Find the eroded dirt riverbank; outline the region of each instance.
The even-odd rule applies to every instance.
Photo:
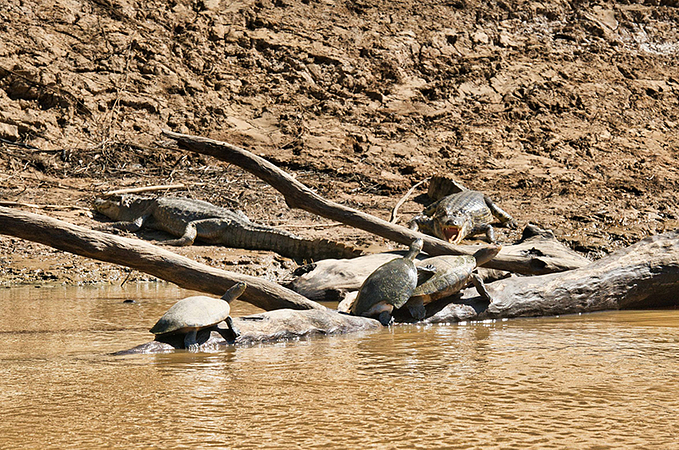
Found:
[[[281,196],[260,181],[209,158],[166,149],[159,136],[162,128],[224,140],[242,146],[271,160],[325,197],[385,218],[411,185],[437,172],[451,173],[469,187],[487,192],[523,226],[529,221],[553,230],[559,239],[593,259],[647,236],[677,227],[679,119],[678,36],[679,9],[671,2],[552,2],[385,2],[245,1],[113,2],[10,0],[0,14],[0,200],[79,207],[73,210],[35,210],[86,226],[98,225],[86,208],[97,194],[114,188],[180,182],[188,186],[187,195],[243,210],[254,220],[311,236],[328,236],[364,248],[390,248],[390,242],[286,208]],[[89,282],[145,279],[146,275],[72,256],[17,239],[0,236],[0,283]],[[295,264],[272,254],[197,246],[176,251],[218,267],[279,279]],[[424,188],[400,209],[403,222],[421,210]],[[501,230],[501,240],[518,239],[517,232]]]

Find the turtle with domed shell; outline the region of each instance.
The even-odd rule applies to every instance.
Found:
[[[203,330],[215,328],[220,322],[225,321],[234,338],[237,338],[240,334],[234,325],[230,315],[230,302],[239,297],[246,290],[246,283],[238,282],[228,290],[220,299],[204,296],[195,296],[184,298],[173,305],[158,321],[149,331],[158,336],[180,335],[184,333],[184,346],[191,351],[197,351],[200,345],[197,340],[197,333]]]

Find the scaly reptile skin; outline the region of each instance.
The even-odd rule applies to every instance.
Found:
[[[360,255],[361,251],[324,239],[307,239],[279,229],[251,222],[243,212],[220,207],[199,200],[167,197],[154,198],[125,195],[107,199],[96,199],[94,206],[97,211],[116,221],[113,226],[135,232],[145,227],[161,230],[180,238],[162,243],[172,245],[192,245],[196,239],[209,244],[217,244],[237,248],[274,251],[284,256],[300,260],[317,260],[329,258],[352,258]]]
[[[455,244],[470,236],[485,233],[490,243],[495,241],[493,229],[491,223],[495,217],[503,224],[510,227],[517,225],[511,216],[494,204],[490,198],[480,192],[471,190],[464,190],[457,193],[449,195],[433,203],[411,221],[411,225],[423,232]]]

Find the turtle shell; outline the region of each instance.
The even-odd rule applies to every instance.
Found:
[[[436,270],[435,274],[426,281],[415,288],[412,295],[413,298],[422,298],[424,305],[439,299],[452,295],[464,288],[468,283],[473,270],[477,267],[476,259],[472,256],[460,255],[462,256],[444,255],[443,256],[431,257],[418,262],[418,265],[424,266],[429,265],[434,266]]]
[[[158,321],[150,330],[151,333],[158,334],[178,333],[192,329],[199,329],[213,326],[226,319],[230,313],[230,306],[228,302],[223,300],[204,296],[194,296],[180,300],[171,307]]]
[[[395,308],[399,308],[407,302],[411,295],[417,284],[417,270],[412,260],[405,258],[399,258],[384,264],[377,269],[365,280],[360,289],[351,311],[355,315],[361,315],[367,312],[375,305],[383,301],[393,305]]]

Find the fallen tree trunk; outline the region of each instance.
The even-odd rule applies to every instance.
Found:
[[[366,278],[380,266],[385,263],[405,254],[405,252],[386,252],[349,259],[330,259],[318,261],[298,269],[299,274],[285,286],[310,299],[318,301],[341,301],[347,292],[358,290]],[[562,263],[562,270],[567,270],[564,262],[583,267],[591,262],[569,249],[555,239],[553,233],[540,229],[533,225],[528,225],[523,233],[523,238],[519,243],[502,247],[506,255],[513,255],[519,257],[526,254],[548,255],[558,255],[558,261]],[[424,259],[428,255],[421,254],[417,259]],[[495,276],[494,279],[503,278]],[[553,265],[558,262],[552,261]]]
[[[560,273],[529,277],[511,277],[486,285],[494,301],[489,305],[481,299],[475,289],[466,289],[459,300],[446,304],[442,301],[428,305],[428,317],[425,322],[432,323],[534,316],[548,316],[620,309],[640,309],[675,306],[679,305],[679,232],[675,231],[647,238],[629,247],[616,252],[590,264],[584,268]]]
[[[431,256],[446,254],[461,255],[472,255],[475,250],[475,246],[454,245],[434,237],[426,235],[322,198],[307,187],[268,161],[245,150],[227,143],[205,138],[176,133],[163,130],[164,135],[177,141],[182,147],[195,152],[209,155],[238,166],[267,182],[281,193],[290,208],[299,208],[326,218],[344,223],[408,246],[415,238],[422,238],[424,242],[424,251]],[[582,267],[578,262],[560,260],[554,255],[540,255],[530,254],[524,255],[510,254],[502,251],[485,267],[525,274],[542,274]]]
[[[40,243],[68,252],[103,261],[130,267],[174,283],[183,288],[209,293],[220,296],[235,283],[241,281],[247,283],[246,291],[239,299],[250,303],[265,310],[289,308],[294,309],[326,309],[325,307],[277,284],[258,278],[226,271],[208,266],[142,241],[117,236],[76,226],[63,221],[36,214],[0,207],[0,234],[5,234]]]
[[[234,341],[225,339],[220,332],[212,331],[206,341],[201,343],[200,350],[206,351],[228,345],[245,346],[256,344],[299,339],[306,337],[332,335],[381,329],[382,325],[378,321],[373,319],[342,314],[332,310],[320,310],[297,311],[289,310],[278,310],[255,315],[237,318],[233,318],[233,323],[240,331],[241,335]],[[115,353],[119,355],[150,353],[162,353],[184,348],[183,336],[170,337],[165,341],[155,340],[138,346],[132,349]],[[226,325],[222,322],[218,327],[225,329]]]
[[[621,309],[639,309],[679,305],[679,231],[648,238],[593,263],[583,269],[532,277],[514,277],[494,282],[486,285],[495,301],[489,305],[481,299],[475,289],[466,289],[458,300],[442,299],[427,306],[427,318],[419,323],[440,323],[534,316],[548,316]],[[306,336],[346,333],[381,328],[379,322],[373,319],[346,315],[333,311],[291,311],[282,310],[234,319],[243,334],[235,341],[226,341],[218,332],[212,332],[207,341],[200,346],[204,350],[229,345],[247,345],[255,343],[295,339]],[[172,341],[153,341],[118,354],[167,352],[183,347],[183,340],[179,337]],[[395,319],[406,321],[413,319],[405,311]]]

